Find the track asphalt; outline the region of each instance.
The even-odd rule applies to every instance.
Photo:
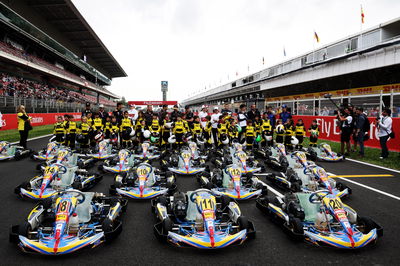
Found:
[[[23,223],[35,203],[20,198],[12,192],[16,186],[32,177],[36,174],[35,167],[37,163],[28,158],[20,161],[9,161],[0,163],[0,173],[2,181],[0,188],[1,215],[0,224],[1,228],[0,233],[0,265],[140,265],[275,265],[322,265],[326,264],[357,265],[398,265],[400,258],[400,201],[352,183],[341,180],[352,188],[353,194],[344,201],[358,212],[362,216],[369,216],[384,227],[384,235],[375,246],[361,250],[340,250],[316,247],[306,243],[293,242],[284,232],[256,208],[254,200],[240,203],[241,209],[244,215],[254,222],[257,232],[256,239],[247,241],[241,246],[235,246],[220,250],[200,250],[189,248],[177,248],[158,241],[154,236],[152,227],[154,220],[149,201],[130,201],[124,217],[123,232],[115,241],[110,244],[62,257],[47,257],[22,253],[17,246],[8,242],[9,229],[11,225]],[[346,161],[338,163],[319,163],[329,172],[339,175],[370,174],[393,174],[393,177],[357,177],[349,179],[371,187],[400,197],[400,174],[354,162]],[[177,181],[179,190],[184,191],[198,189],[197,181],[192,177],[178,176]],[[113,175],[107,174],[103,179],[92,191],[108,193],[108,189],[113,180]],[[49,138],[33,140],[28,143],[29,147],[35,150],[44,148]],[[265,181],[264,177],[260,178]]]

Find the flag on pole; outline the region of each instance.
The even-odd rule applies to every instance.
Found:
[[[286,51],[284,46],[283,48],[283,54],[285,58],[286,56]]]
[[[264,66],[265,61],[264,60],[264,56],[262,59],[262,63]]]
[[[236,76],[238,76],[238,72],[236,70]]]
[[[361,23],[364,24],[364,16],[365,18],[364,12],[361,4]]]
[[[321,42],[320,41],[318,34],[317,35],[316,31],[314,31],[314,38],[315,38],[317,43]]]

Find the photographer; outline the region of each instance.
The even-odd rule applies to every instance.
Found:
[[[394,134],[392,131],[392,118],[390,117],[391,113],[391,109],[385,108],[382,113],[380,117],[376,119],[377,121],[377,126],[379,130],[377,136],[379,137],[381,148],[381,154],[380,159],[384,159],[388,157],[389,154],[387,146],[387,142],[389,138],[394,138]]]
[[[350,113],[350,111],[347,107],[342,111],[344,112],[338,111],[337,119],[340,121],[341,137],[341,153],[345,155],[345,156],[349,156],[351,147],[350,140],[352,133],[352,125],[353,119]],[[346,148],[347,152],[345,154],[345,151],[344,147],[346,143]]]

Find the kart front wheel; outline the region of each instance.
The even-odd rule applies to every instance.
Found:
[[[240,216],[237,221],[239,226],[240,231],[246,229],[247,231],[250,227],[248,219],[244,216]]]
[[[289,223],[289,227],[292,232],[296,235],[304,235],[304,230],[303,225],[300,219],[295,217],[291,218],[290,217]]]
[[[172,231],[173,225],[173,224],[170,218],[167,218],[162,221],[162,226],[163,234],[167,235],[168,233],[168,232]]]
[[[373,229],[376,228],[375,223],[373,220],[367,217],[359,217],[357,222],[358,224],[358,228],[362,233],[367,234]]]

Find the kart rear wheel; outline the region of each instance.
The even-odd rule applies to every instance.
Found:
[[[304,230],[303,225],[300,219],[295,217],[291,217],[289,220],[289,227],[292,232],[297,235],[304,235]]]
[[[238,217],[238,218],[237,222],[239,226],[239,230],[242,231],[240,230],[246,229],[246,230],[250,228],[249,222],[247,218],[248,217],[242,216]]]
[[[23,189],[28,190],[32,187],[31,186],[30,182],[24,181],[26,182],[23,182],[20,186],[20,188],[25,188]]]
[[[341,182],[337,182],[336,184],[336,188],[340,191],[342,191],[346,189],[347,188],[350,195],[352,191],[351,190],[348,186]]]
[[[230,199],[227,195],[221,195],[221,210],[223,210],[228,206],[231,201],[231,197]]]
[[[376,228],[375,224],[373,220],[367,217],[358,217],[358,222],[357,220],[358,228],[362,233],[367,234],[373,229]]]
[[[72,187],[77,190],[81,190],[82,189],[82,185],[81,182],[77,181],[75,181],[72,183]]]
[[[173,227],[173,224],[170,218],[167,218],[162,221],[162,226],[163,234],[167,235],[168,233],[168,232],[172,231]]]
[[[32,230],[30,223],[26,222],[24,224],[20,225],[19,224],[18,230],[18,234],[24,236],[24,237],[28,237],[30,234],[30,233]]]

